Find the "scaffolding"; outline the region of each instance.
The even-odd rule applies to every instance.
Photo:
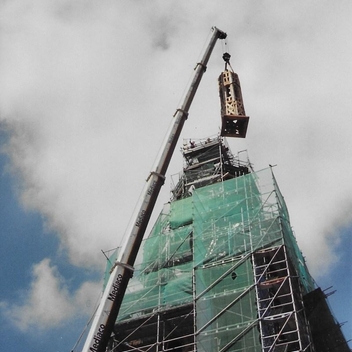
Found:
[[[223,138],[217,138],[198,142],[187,142],[183,149],[185,160],[184,169],[172,193],[172,201],[164,206],[148,238],[144,240],[138,258],[134,276],[131,280],[116,323],[114,335],[110,342],[110,351],[166,351],[231,352],[314,351],[303,305],[303,297],[315,288],[292,231],[287,209],[271,168],[252,173],[249,163],[241,162],[231,154]]]

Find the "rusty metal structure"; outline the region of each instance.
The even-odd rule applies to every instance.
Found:
[[[225,69],[220,75],[218,79],[219,85],[219,91],[221,107],[221,112],[222,124],[221,135],[229,137],[245,138],[247,130],[249,119],[245,112],[240,82],[238,75],[233,71],[229,62],[230,58],[230,54],[226,53],[222,56],[226,62]]]

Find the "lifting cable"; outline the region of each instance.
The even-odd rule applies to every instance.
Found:
[[[231,54],[230,56],[229,52],[229,48],[227,40],[227,38],[226,38],[220,43],[222,43],[222,47],[223,55],[222,57],[225,62],[225,67],[224,71],[228,71],[228,69],[227,67],[228,65],[233,73],[234,71],[230,63]]]

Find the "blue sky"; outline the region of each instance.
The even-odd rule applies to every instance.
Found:
[[[181,138],[200,138],[217,134],[220,122],[217,77],[223,68],[222,53],[227,49],[232,55],[231,64],[240,77],[245,105],[250,122],[246,140],[229,140],[232,152],[246,149],[256,170],[277,164],[274,171],[289,208],[292,226],[312,274],[322,289],[338,290],[328,299],[339,323],[347,322],[343,327],[346,337],[352,339],[351,268],[352,197],[350,152],[352,69],[352,45],[350,39],[352,5],[351,1],[340,1],[338,6],[327,1],[285,3],[278,1],[220,1],[216,4],[193,1],[183,4],[176,1],[150,1],[146,4],[136,1],[107,1],[98,4],[92,1],[1,1],[0,5],[0,146],[0,191],[1,281],[0,308],[1,344],[8,351],[67,351],[71,349],[85,325],[99,297],[105,261],[101,251],[110,249],[120,244],[131,215],[173,115],[211,32],[211,26],[216,25],[228,33],[227,45],[217,44],[192,107]],[[169,199],[170,174],[178,173],[182,166],[181,154],[176,152],[155,212]]]

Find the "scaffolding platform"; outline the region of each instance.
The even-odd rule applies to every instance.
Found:
[[[314,285],[291,228],[288,211],[271,168],[253,173],[249,162],[241,161],[232,155],[223,137],[197,141],[186,141],[183,147],[185,165],[172,192],[172,200],[164,206],[149,236],[144,239],[136,263],[135,272],[123,301],[115,328],[115,334],[110,343],[110,351],[120,351],[245,352],[288,352],[299,351],[314,352],[326,350],[314,348],[318,317],[314,315]],[[111,265],[108,261],[107,276]]]

